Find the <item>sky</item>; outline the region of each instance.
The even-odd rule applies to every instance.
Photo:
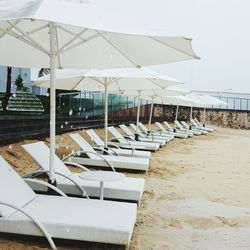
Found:
[[[126,17],[129,26],[131,20],[136,20],[139,16],[143,16],[143,20],[137,20],[149,26],[162,28],[168,31],[170,35],[179,35],[188,37],[193,39],[193,46],[195,51],[201,58],[201,60],[175,63],[164,66],[157,67],[157,69],[179,80],[186,82],[189,89],[194,90],[198,90],[242,92],[250,93],[250,34],[249,30],[250,20],[250,0],[125,0],[126,4],[121,0],[116,0],[117,4],[113,16]]]
[[[184,62],[180,62],[156,67],[156,69],[186,83],[189,90],[203,90],[223,92],[237,92],[250,93],[250,21],[250,0],[104,0],[80,0],[84,2],[95,1],[105,9],[111,3],[113,6],[106,18],[113,22],[117,19],[123,19],[126,25],[135,25],[142,24],[146,26],[164,30],[171,36],[185,36],[193,39],[193,47],[195,51],[202,59]]]
[[[180,30],[186,36],[193,38],[193,46],[197,54],[201,57],[201,61],[183,62],[161,67],[161,70],[187,83],[188,88],[192,90],[200,90],[242,92],[250,93],[250,34],[248,29],[250,22],[250,0],[194,0],[178,1],[170,1],[175,2],[168,5],[175,13],[178,7],[182,9],[181,14],[173,15],[173,29]],[[181,6],[182,2],[186,2],[185,7]],[[157,14],[157,19],[161,17]],[[166,5],[168,1],[164,1]]]

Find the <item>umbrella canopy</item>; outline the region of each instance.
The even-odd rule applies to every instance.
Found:
[[[153,110],[154,102],[157,101],[163,97],[163,98],[167,98],[167,96],[184,95],[190,93],[184,89],[180,88],[175,88],[180,85],[176,85],[178,86],[171,86],[167,88],[153,88],[149,89],[141,87],[141,89],[139,86],[133,90],[129,89],[122,90],[119,92],[125,95],[137,97],[137,117],[136,121],[137,133],[138,131],[139,122],[140,116],[140,101],[141,97],[145,98],[146,99],[151,99],[151,104],[149,120],[148,124],[149,126],[149,130],[150,132],[151,123],[153,112]],[[177,81],[176,79],[176,83],[178,83]]]
[[[183,37],[167,37],[166,31],[160,31],[156,28],[157,32],[153,29],[149,29],[143,24],[137,26],[138,20],[134,20],[134,24],[125,26],[126,22],[123,18],[112,20],[112,13],[113,9],[108,6],[100,8],[97,2],[83,2],[77,3],[66,0],[0,0],[0,64],[22,67],[50,67],[51,72],[50,77],[50,181],[54,182],[55,129],[55,88],[54,84],[56,68],[84,68],[89,67],[93,68],[126,67],[138,67],[148,65],[174,62],[197,58],[192,49],[191,40]]]
[[[178,118],[179,105],[180,106],[190,106],[192,110],[193,105],[194,106],[199,106],[204,105],[204,102],[200,100],[195,99],[192,95],[188,94],[190,95],[180,96],[173,96],[163,97],[161,98],[165,105],[166,104],[171,105],[175,105],[177,106],[176,110],[175,119],[176,121]],[[191,116],[193,114],[190,114],[190,118]]]
[[[151,89],[158,87],[161,91],[165,91],[167,93],[166,87],[176,85],[181,83],[174,79],[162,74],[153,71],[146,68],[123,68],[119,69],[106,69],[100,70],[96,69],[88,70],[76,70],[72,69],[66,70],[57,70],[55,80],[55,87],[58,89],[79,90],[100,91],[105,91],[105,146],[107,149],[108,137],[108,133],[107,129],[108,125],[108,90],[113,92],[122,93],[122,91],[124,95],[124,89],[131,91],[135,90],[137,94],[143,89],[149,91],[146,93],[155,94]],[[39,78],[33,80],[33,84],[40,87],[50,87],[50,76],[46,74],[46,76]]]
[[[165,103],[173,105],[177,105],[176,118],[174,119],[177,119],[178,106],[180,105],[183,106],[191,106],[190,119],[192,119],[192,111],[193,107],[203,107],[204,109],[204,122],[205,124],[206,111],[206,107],[214,105],[228,105],[228,103],[222,101],[217,98],[211,96],[206,94],[202,95],[199,95],[194,93],[190,93],[189,95],[184,96],[180,96],[170,97],[166,99],[163,100]]]
[[[198,58],[192,50],[191,39],[176,36],[170,37],[166,30],[161,30],[157,27],[150,29],[136,20],[133,25],[126,25],[126,20],[120,19],[112,20],[112,6],[98,6],[98,2],[93,1],[78,3],[65,0],[2,0],[0,3],[0,48],[5,48],[1,50],[1,64],[23,67],[50,67],[50,41],[49,36],[50,32],[50,23],[54,23],[55,37],[54,41],[56,58],[55,63],[57,68],[100,68],[123,67],[133,67],[181,61],[196,58]]]
[[[202,94],[204,95],[200,95],[203,100],[205,101],[208,106],[219,106],[223,105],[227,106],[229,105],[228,103],[221,100],[215,97],[211,96],[207,94]]]
[[[140,68],[133,68],[99,69],[89,69],[91,70],[84,69],[82,70],[72,69],[56,70],[56,76],[55,87],[58,89],[74,90],[101,91],[105,91],[105,86],[108,86],[108,90],[112,92],[120,93],[121,94],[127,91],[131,91],[144,90],[149,90],[159,88],[164,89],[164,88],[178,84],[182,84],[179,81],[166,75],[153,71],[145,67]],[[44,76],[33,80],[33,84],[40,87],[50,87],[50,78],[49,74]]]

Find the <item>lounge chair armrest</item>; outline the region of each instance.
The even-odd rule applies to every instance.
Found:
[[[69,180],[74,184],[75,184],[77,188],[81,191],[83,196],[86,196],[89,200],[89,197],[85,189],[82,187],[74,180],[69,176],[66,175],[58,172],[54,172],[54,174],[61,176]],[[34,176],[42,175],[40,174],[45,174],[45,173],[47,174],[51,171],[49,170],[38,170],[31,173],[36,175]],[[21,177],[23,178],[27,178],[26,176],[28,175],[24,175],[24,176]]]
[[[91,171],[89,169],[77,163],[64,161],[64,164],[67,165],[71,165],[79,168],[84,171]]]
[[[107,150],[106,150],[104,146],[100,146],[96,147],[92,147],[97,150],[101,150],[103,152],[107,152],[109,156],[110,155],[113,155]],[[108,148],[109,150],[113,152],[116,156],[118,156],[120,155],[111,148]]]
[[[92,154],[98,156],[106,162],[111,168],[115,173],[115,169],[111,163],[103,156],[95,152],[83,150],[81,150],[70,154],[62,159],[64,160],[62,161],[65,161],[65,159],[69,159],[69,163],[70,161],[70,157],[78,156],[82,153]]]
[[[67,197],[67,195],[62,191],[56,187],[44,181],[36,179],[27,178],[23,178],[25,182],[31,182],[40,184],[45,186],[53,190],[59,194],[64,197]]]
[[[33,171],[28,173],[21,176],[23,178],[32,178],[37,177],[43,174],[44,174],[44,173],[41,168],[37,168],[37,169]]]
[[[121,149],[119,146],[111,142],[108,142],[108,145],[110,145],[118,149]]]
[[[34,223],[43,234],[45,236],[49,243],[52,249],[57,249],[55,244],[52,238],[49,233],[39,220],[29,212],[25,211],[25,210],[10,203],[5,203],[7,202],[0,201],[0,204],[11,208],[18,211],[26,216],[32,221],[34,222]]]

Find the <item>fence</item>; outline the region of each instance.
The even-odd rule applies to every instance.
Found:
[[[244,111],[250,111],[250,99],[246,98],[236,97],[232,97],[218,96],[216,97],[223,101],[228,103],[229,104],[226,108],[227,109],[239,110]],[[214,107],[217,108],[221,108],[223,107],[218,106],[220,107]],[[223,109],[225,109],[225,107],[224,105]]]
[[[60,115],[65,115],[69,114],[70,116],[75,115],[89,117],[99,116],[104,114],[104,94],[100,92],[75,92],[71,93],[62,93],[58,95],[58,111]],[[122,109],[126,109],[137,106],[137,101],[135,97],[122,96],[114,94],[109,94],[108,102],[108,106],[109,112],[114,112]],[[148,100],[141,99],[141,105],[148,104]]]
[[[191,91],[199,94],[207,94],[215,97],[229,104],[229,106],[213,106],[213,108],[224,109],[236,110],[243,111],[250,111],[250,94],[246,93],[241,93],[225,92],[221,92],[203,91]]]

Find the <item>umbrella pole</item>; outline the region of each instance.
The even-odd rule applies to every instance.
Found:
[[[175,121],[177,121],[178,117],[179,106],[178,104],[176,108]]]
[[[190,129],[191,131],[191,122],[193,114],[193,107],[191,105],[190,116],[190,122],[189,120]]]
[[[141,92],[142,91],[138,90],[138,94],[137,99],[138,97],[137,114],[136,127],[135,140],[137,141],[139,140],[139,136],[138,132],[139,128],[138,129],[139,125],[140,110],[140,102]]]
[[[152,116],[153,114],[154,98],[153,97],[152,100],[150,111],[149,124],[148,122],[149,133],[151,129]]]
[[[54,160],[55,156],[56,140],[56,110],[55,106],[56,102],[55,87],[55,80],[56,50],[56,28],[53,22],[49,22],[50,36],[50,167],[49,178],[49,182],[55,185],[56,185],[54,177]]]
[[[108,89],[107,80],[105,77],[105,85],[104,83],[105,91],[105,141],[104,146],[106,150],[108,147]]]
[[[206,116],[206,107],[204,107],[204,110],[203,117],[204,115],[203,120],[203,125],[205,128]]]

